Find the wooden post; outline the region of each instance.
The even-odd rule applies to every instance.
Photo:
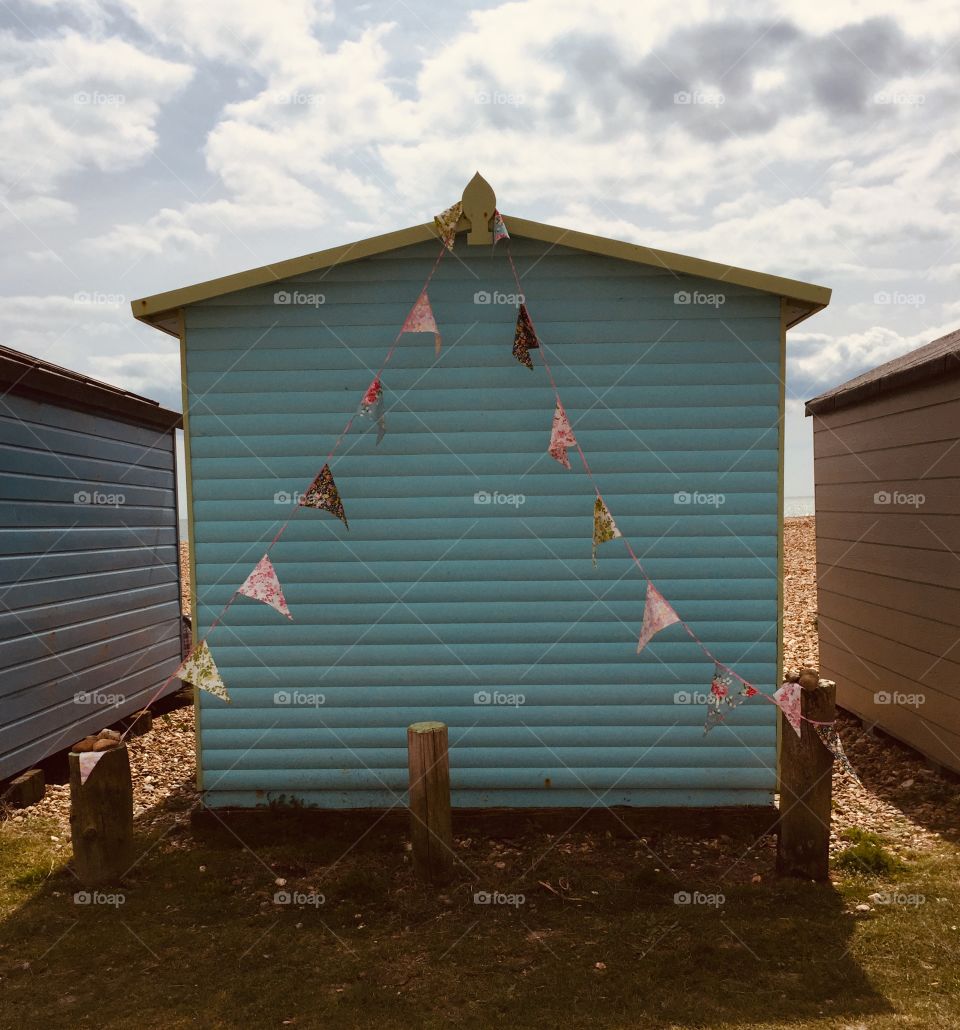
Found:
[[[804,669],[800,675],[802,724],[799,738],[781,711],[780,800],[777,869],[782,874],[820,881],[828,880],[832,787],[833,755],[821,742],[810,720],[826,723],[834,721],[836,714],[836,685],[832,681],[820,680],[815,671]]]
[[[80,754],[73,752],[69,754],[71,805],[70,818],[75,870],[82,884],[89,888],[116,884],[130,867],[132,859],[133,799],[130,765],[126,744],[121,744],[103,752],[84,784],[80,781]]]
[[[453,861],[447,726],[441,722],[417,722],[408,727],[408,753],[410,830],[412,839],[414,871],[420,880],[439,885],[450,880],[453,873]]]

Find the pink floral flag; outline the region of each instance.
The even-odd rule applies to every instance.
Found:
[[[377,446],[381,443],[386,431],[383,395],[383,389],[380,378],[376,377],[371,383],[363,397],[358,410],[358,416],[362,418],[369,416],[376,419],[378,428],[377,437]]]
[[[622,536],[602,498],[598,495],[595,501],[594,511],[593,549],[592,554],[594,567],[597,567],[597,547],[601,544]]]
[[[651,581],[648,586],[647,590],[643,621],[638,641],[637,651],[638,655],[654,636],[663,629],[680,621],[680,617]]]
[[[212,694],[226,702],[231,702],[228,692],[206,642],[203,639],[181,666],[177,673],[178,678]]]
[[[401,333],[410,333],[430,332],[434,334],[436,355],[439,356],[442,342],[426,289],[419,296],[410,311],[401,329]]]
[[[292,616],[285,600],[283,592],[274,567],[266,553],[255,567],[239,589],[238,593],[264,603],[275,609],[281,614],[292,620]]]
[[[453,250],[456,236],[457,226],[462,214],[462,202],[459,201],[434,217],[434,221],[443,242],[449,251]]]
[[[300,506],[326,510],[342,521],[346,528],[350,529],[348,523],[340,496],[332,475],[329,464],[325,464],[305,494],[300,502]]]
[[[106,752],[102,751],[100,752],[82,752],[78,755],[79,761],[80,779],[81,785],[86,782],[96,765]]]
[[[801,737],[801,687],[799,683],[785,682],[771,697],[780,709],[797,735]]]
[[[528,351],[539,347],[539,342],[531,319],[524,303],[520,303],[515,331],[515,338],[512,353],[517,360],[532,371],[534,367]]]
[[[497,209],[495,209],[493,219],[493,242],[494,246],[500,239],[509,239],[510,237],[502,217]]]
[[[737,679],[730,669],[715,661],[715,667],[707,702],[707,714],[704,730],[704,736],[714,727],[723,723],[727,714],[748,699],[758,693],[755,687],[741,680],[739,689],[736,688]]]
[[[571,467],[566,448],[577,445],[573,431],[561,402],[557,400],[553,421],[551,437],[548,452],[554,459],[568,469]]]

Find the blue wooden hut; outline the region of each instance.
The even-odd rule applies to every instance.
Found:
[[[511,357],[518,293],[507,248],[571,421],[615,519],[658,586],[711,650],[764,691],[776,689],[780,660],[785,331],[829,303],[825,288],[503,215],[511,239],[492,246],[493,193],[478,176],[466,190],[452,253],[445,255],[433,222],[133,302],[134,316],[179,338],[183,365],[195,625],[202,636],[276,533],[298,493],[311,483],[434,268],[428,292],[444,343],[438,357],[428,336],[404,334],[384,375],[387,434],[355,424],[331,461],[350,527],[325,514],[301,509],[271,554],[294,618],[289,623],[265,605],[239,597],[208,640],[233,702],[204,696],[198,710],[199,782],[210,805],[254,806],[281,799],[330,808],[383,807],[403,802],[407,779],[405,727],[418,719],[440,719],[450,727],[452,797],[455,806],[766,805],[774,791],[777,743],[774,705],[743,704],[734,719],[705,736],[703,699],[713,668],[680,625],[663,630],[639,657],[635,651],[646,586],[619,540],[601,546],[597,569],[590,562],[594,491],[585,475],[563,469],[548,456],[554,393],[536,357],[532,374]]]
[[[176,670],[182,656],[175,439],[182,417],[153,401],[11,349],[0,348],[0,670],[0,779],[11,776],[144,706]]]

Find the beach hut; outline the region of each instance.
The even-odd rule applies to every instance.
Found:
[[[905,355],[881,365],[807,402],[806,411],[814,423],[819,646],[822,673],[837,681],[837,700],[842,706],[930,757],[935,763],[960,772],[960,459],[960,331],[955,331]]]
[[[208,643],[231,700],[202,695],[198,716],[200,784],[214,807],[291,801],[336,809],[402,804],[407,781],[406,727],[415,720],[439,720],[449,725],[452,800],[455,806],[768,805],[775,787],[776,707],[752,701],[706,736],[703,713],[715,666],[693,638],[766,694],[779,680],[784,351],[786,330],[828,304],[828,289],[499,213],[492,189],[477,175],[453,211],[419,225],[132,302],[135,317],[179,338],[183,367],[195,624]],[[235,591],[267,549],[293,619]],[[626,544],[684,622],[668,626],[637,654],[648,586]],[[554,381],[590,473],[570,445],[570,470],[548,453],[556,409]],[[597,501],[594,480],[622,538],[599,544],[596,568],[591,559]],[[326,483],[302,494],[328,461],[348,528]],[[341,433],[365,393],[369,410]],[[297,505],[322,496],[327,511]]]
[[[0,778],[11,776],[144,706],[181,660],[181,621],[176,490],[175,437],[182,417],[155,402],[8,348],[0,348],[0,641]]]

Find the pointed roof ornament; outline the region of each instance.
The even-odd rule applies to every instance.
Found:
[[[467,238],[468,245],[492,244],[491,222],[496,206],[496,196],[490,184],[482,177],[478,171],[464,189],[462,196],[463,215],[470,224],[470,231]]]

